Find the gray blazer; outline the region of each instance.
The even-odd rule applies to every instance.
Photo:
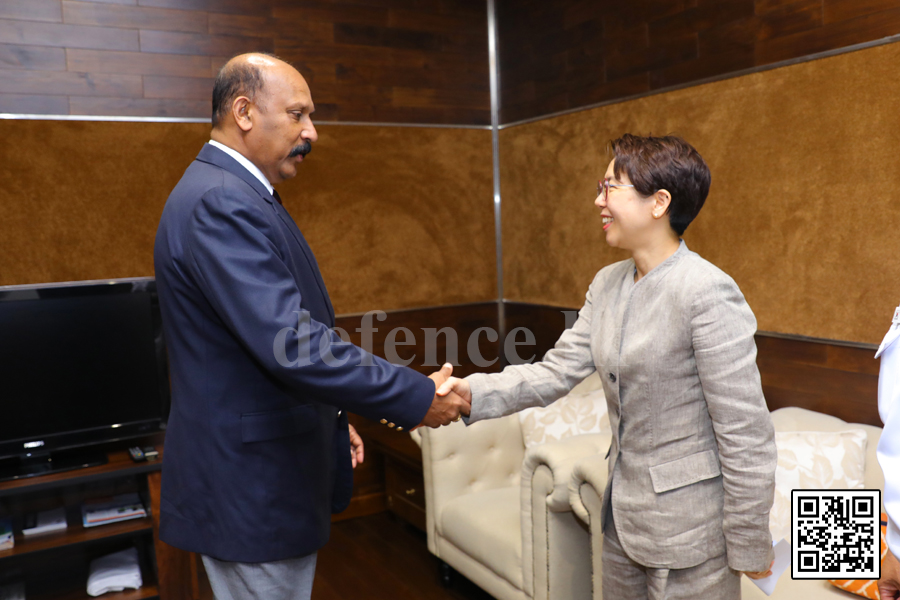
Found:
[[[533,406],[545,406],[567,393],[596,369],[602,374],[613,437],[608,457],[610,478],[604,496],[602,528],[609,522],[610,509],[623,548],[637,563],[656,568],[688,568],[726,552],[729,566],[739,571],[760,571],[769,568],[773,549],[767,521],[774,494],[776,458],[773,427],[762,391],[756,363],[756,319],[735,282],[722,271],[687,248],[683,241],[676,252],[635,284],[635,265],[631,259],[610,265],[596,274],[574,327],[564,332],[553,349],[539,363],[507,367],[501,374],[469,376],[473,398],[470,422],[503,416]]]

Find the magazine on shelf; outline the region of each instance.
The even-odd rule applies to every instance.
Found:
[[[12,519],[7,517],[8,518],[0,518],[0,550],[6,550],[14,547],[14,540]]]
[[[82,505],[83,527],[89,527],[126,520],[147,517],[147,512],[137,493],[122,494],[111,499],[87,501]]]
[[[49,533],[67,529],[66,511],[65,507],[59,507],[55,509],[33,513],[25,514],[22,532],[23,536],[28,536]]]

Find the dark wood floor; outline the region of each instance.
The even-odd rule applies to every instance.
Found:
[[[439,560],[428,552],[426,535],[387,513],[333,523],[330,542],[319,551],[316,576],[311,600],[491,600],[491,596],[458,574],[454,576],[450,588],[441,587]]]

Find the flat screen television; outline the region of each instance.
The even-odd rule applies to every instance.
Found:
[[[145,436],[164,430],[170,400],[166,355],[155,283],[152,278],[127,279],[0,287],[0,479],[11,479],[106,462],[105,453],[97,451],[100,444]]]

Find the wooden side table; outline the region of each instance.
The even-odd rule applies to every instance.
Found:
[[[385,429],[377,433],[372,440],[373,448],[384,456],[386,502],[389,510],[394,514],[422,531],[426,530],[426,517],[423,470],[421,454],[421,450],[407,432],[398,432]]]

